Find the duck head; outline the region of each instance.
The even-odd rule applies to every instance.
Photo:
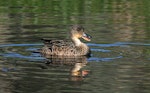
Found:
[[[71,37],[74,38],[78,38],[76,39],[82,38],[87,41],[91,41],[91,39],[92,37],[84,32],[84,28],[82,26],[78,25],[75,25],[71,27]]]

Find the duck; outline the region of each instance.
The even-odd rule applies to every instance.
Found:
[[[92,38],[89,34],[85,33],[84,27],[80,25],[74,25],[72,26],[71,27],[70,36],[70,40],[56,40],[44,39],[44,38],[42,39],[44,43],[44,45],[41,49],[41,54],[45,56],[90,56],[91,51],[90,50],[89,46],[88,46],[79,39],[81,38],[87,41],[91,41],[91,37]]]

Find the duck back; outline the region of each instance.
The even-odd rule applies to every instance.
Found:
[[[82,46],[75,46],[75,45],[72,41],[66,40],[53,40],[43,39],[44,43],[44,47],[42,49],[41,53],[46,56],[47,55],[53,55],[68,56],[75,56],[86,55],[90,53],[89,48],[87,45],[83,44],[80,45]]]

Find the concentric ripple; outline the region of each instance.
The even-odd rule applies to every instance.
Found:
[[[104,61],[109,61],[122,58],[124,57],[126,52],[128,52],[131,48],[131,46],[150,46],[150,44],[136,43],[119,42],[115,42],[117,43],[107,44],[100,44],[88,43],[88,45],[91,49],[92,53],[90,59],[89,57],[88,62],[92,62],[93,61],[97,62]],[[39,54],[41,53],[37,53],[33,52],[36,51],[44,45],[42,44],[1,44],[0,47],[0,51],[1,49],[0,55],[7,58],[17,58],[26,59],[32,61],[40,61],[46,59]]]

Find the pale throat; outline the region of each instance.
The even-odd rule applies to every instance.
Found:
[[[83,44],[80,40],[81,39],[75,38],[77,37],[72,37],[72,41],[74,42],[75,46],[79,46]]]

